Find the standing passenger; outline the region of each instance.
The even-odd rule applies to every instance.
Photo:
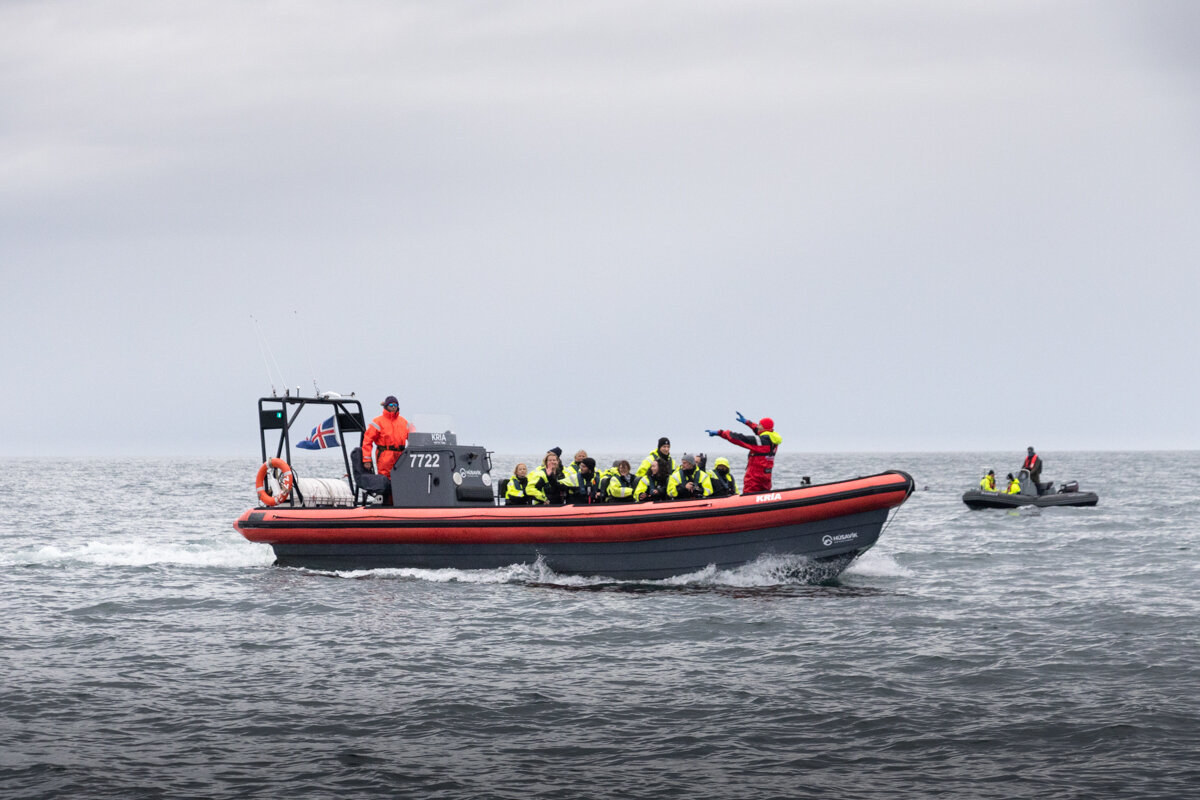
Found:
[[[1038,494],[1042,493],[1040,482],[1040,478],[1043,467],[1043,462],[1040,456],[1035,452],[1034,448],[1031,446],[1027,448],[1027,456],[1023,463],[1022,468],[1028,470],[1031,479],[1034,487]]]
[[[747,425],[754,432],[753,436],[732,432],[728,430],[706,430],[710,436],[718,436],[750,451],[743,483],[743,491],[747,494],[756,494],[770,491],[772,486],[772,474],[775,455],[782,441],[781,437],[774,429],[774,421],[766,416],[756,423],[737,413],[737,420]]]
[[[381,404],[385,411],[369,424],[363,439],[362,452],[362,463],[364,471],[371,471],[372,449],[377,446],[380,452],[376,458],[377,471],[380,475],[389,476],[395,464],[399,459],[405,448],[409,434],[412,429],[407,420],[398,414],[398,402],[396,396],[388,396]]]
[[[657,449],[653,451],[641,462],[636,474],[640,477],[646,474],[652,461],[656,461],[660,462],[662,473],[665,477],[675,470],[676,466],[674,460],[670,455],[671,446],[670,441],[667,437],[661,437],[658,441]]]

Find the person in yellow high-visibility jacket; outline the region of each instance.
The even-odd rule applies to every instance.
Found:
[[[526,463],[518,463],[514,468],[513,474],[509,477],[506,489],[505,498],[506,505],[529,505],[533,499],[527,495],[526,488],[528,484],[528,469]]]
[[[698,467],[696,455],[686,454],[681,457],[680,467],[673,472],[668,479],[667,490],[668,497],[672,499],[686,499],[712,496],[713,491],[712,484],[707,472]]]

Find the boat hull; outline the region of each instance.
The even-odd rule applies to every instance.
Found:
[[[546,567],[560,574],[601,575],[619,579],[654,579],[695,572],[711,566],[727,568],[747,563],[767,554],[804,555],[837,563],[845,557],[843,566],[876,542],[888,512],[874,511],[822,522],[774,527],[762,530],[622,542],[574,542],[437,544],[429,542],[273,542],[278,565],[341,571],[372,568],[495,569],[517,564],[534,564],[540,560]],[[830,545],[822,543],[829,536]]]
[[[970,490],[963,494],[963,502],[972,510],[991,508],[1012,508],[1024,506],[1049,507],[1058,506],[1095,506],[1098,502],[1098,495],[1092,492],[1072,492],[1044,494],[1039,496],[1016,494],[1010,495],[974,490]]]
[[[740,497],[632,505],[418,509],[378,508],[334,509],[256,509],[246,512],[234,525],[247,539],[272,545],[279,565],[338,571],[381,568],[488,569],[539,562],[555,572],[626,579],[656,579],[692,573],[711,567],[731,568],[768,555],[806,557],[817,580],[831,578],[877,541],[891,508],[898,506],[912,493],[913,481],[906,473],[891,472],[850,481]]]

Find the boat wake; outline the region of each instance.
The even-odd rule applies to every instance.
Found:
[[[713,566],[688,574],[655,580],[620,580],[603,576],[585,576],[556,573],[541,560],[531,564],[514,564],[503,568],[477,570],[401,568],[343,571],[325,571],[300,568],[301,572],[352,579],[401,579],[445,583],[510,584],[571,589],[626,589],[631,591],[661,589],[757,589],[785,586],[839,585],[837,574],[842,571],[843,564],[830,565],[801,556],[784,556],[764,555],[752,562],[729,569],[720,569]],[[889,556],[868,553],[852,564],[845,574],[869,577],[896,577],[910,574]]]
[[[275,558],[270,548],[233,541],[226,543],[201,542],[190,543],[155,542],[143,539],[130,538],[104,541],[86,541],[74,546],[44,545],[37,547],[28,547],[0,553],[0,567],[54,567],[65,566],[140,567],[158,565],[229,568],[270,566]]]

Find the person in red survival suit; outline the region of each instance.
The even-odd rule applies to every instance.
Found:
[[[376,457],[377,473],[389,477],[392,469],[404,451],[411,428],[407,420],[398,414],[398,402],[396,396],[389,396],[381,403],[385,412],[374,419],[367,428],[362,447],[362,459],[364,469],[370,472],[373,448],[377,446],[380,451]]]
[[[766,416],[756,423],[744,417],[740,412],[736,412],[738,421],[747,425],[754,432],[754,436],[723,430],[707,430],[708,436],[718,436],[750,451],[743,483],[743,494],[755,494],[770,491],[772,484],[772,473],[775,455],[782,441],[781,437],[774,429],[774,421]]]

